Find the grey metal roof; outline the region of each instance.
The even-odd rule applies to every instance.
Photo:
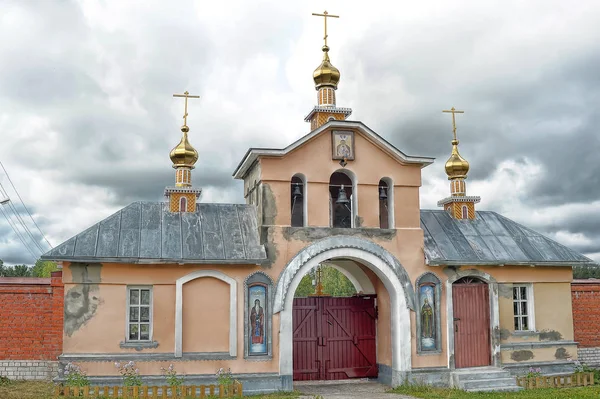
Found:
[[[260,244],[255,207],[251,205],[235,204],[198,204],[195,213],[173,213],[168,211],[164,202],[135,202],[61,244],[43,255],[41,259],[84,262],[153,263],[248,263],[255,264],[264,262],[267,258],[264,246]]]
[[[421,210],[421,226],[424,232],[424,250],[427,264],[433,266],[446,265],[519,265],[558,266],[572,266],[586,264],[596,264],[592,260],[538,233],[494,212],[486,211],[478,211],[474,220],[458,220],[450,216],[445,210]]]

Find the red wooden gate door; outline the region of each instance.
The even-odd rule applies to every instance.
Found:
[[[376,312],[374,296],[358,296],[346,298],[320,297],[298,298],[294,299],[293,320],[294,327],[293,340],[293,348],[294,380],[332,380],[369,377],[377,377],[376,348],[376,330],[375,326]]]
[[[489,288],[487,284],[480,281],[469,280],[465,282],[454,283],[452,292],[454,319],[454,340],[455,368],[486,366],[491,364],[490,321]]]

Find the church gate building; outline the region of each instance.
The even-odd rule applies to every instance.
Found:
[[[62,263],[65,295],[62,367],[73,361],[87,372],[94,384],[107,385],[121,382],[114,362],[134,360],[145,383],[164,385],[161,368],[171,365],[191,383],[214,383],[216,369],[228,367],[249,393],[292,390],[294,381],[371,377],[393,386],[408,381],[469,388],[514,388],[514,375],[538,366],[545,374],[570,370],[577,356],[571,305],[572,266],[594,263],[590,259],[520,224],[494,212],[475,209],[481,198],[467,194],[466,181],[469,164],[459,153],[453,107],[453,135],[445,168],[450,184],[449,196],[439,201],[440,210],[420,210],[421,170],[434,162],[432,157],[406,155],[360,121],[349,120],[351,109],[336,106],[336,92],[341,73],[330,62],[328,44],[324,44],[322,62],[313,74],[318,101],[306,118],[311,131],[284,149],[250,148],[232,175],[244,181],[245,204],[203,203],[191,177],[199,155],[188,140],[187,98],[181,142],[169,153],[175,169],[175,185],[165,188],[166,202],[134,202],[51,250],[42,258]],[[321,295],[294,298],[303,275],[323,265],[337,269],[353,283],[358,295],[342,298]]]

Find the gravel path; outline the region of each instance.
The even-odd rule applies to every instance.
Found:
[[[305,395],[300,397],[300,399],[311,399],[318,395],[322,396],[325,399],[412,399],[415,397],[397,394],[386,393],[389,387],[376,382],[364,380],[350,380],[346,381],[318,381],[296,382],[294,388]]]

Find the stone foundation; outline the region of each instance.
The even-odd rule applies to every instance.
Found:
[[[573,361],[564,360],[566,361],[542,362],[524,362],[505,364],[501,365],[503,369],[510,372],[514,376],[521,376],[527,374],[530,368],[534,368],[535,369],[540,368],[543,375],[548,375],[569,374],[573,373],[575,369],[575,365]]]
[[[21,360],[0,360],[0,375],[15,380],[50,380],[58,376],[58,361]]]
[[[592,366],[600,366],[600,347],[595,347],[581,348],[581,346],[578,350],[578,360],[587,365]]]
[[[243,393],[251,395],[273,393],[281,391],[293,391],[292,376],[283,376],[273,373],[249,373],[247,374],[233,374],[232,377],[243,384]],[[123,382],[122,377],[118,376],[89,376],[90,385],[95,386],[120,386]],[[184,385],[203,385],[216,384],[216,378],[214,374],[209,375],[185,375]],[[143,385],[154,386],[161,386],[166,385],[165,376],[141,376]],[[53,380],[59,383],[64,381],[64,378],[58,377]]]

